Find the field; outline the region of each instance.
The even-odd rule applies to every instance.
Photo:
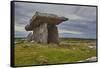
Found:
[[[30,42],[20,39],[15,39],[15,65],[17,66],[32,65],[40,65],[53,64],[68,63],[73,63],[78,62],[82,60],[85,60],[92,57],[96,57],[96,40],[94,39],[79,39],[71,38],[63,39],[64,38],[60,39],[59,43],[60,41],[60,44],[59,45],[55,44],[41,44],[34,42]],[[91,59],[90,61],[92,61]]]

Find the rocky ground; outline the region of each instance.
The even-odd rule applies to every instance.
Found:
[[[97,57],[93,56],[95,57],[86,58],[88,59],[79,61],[77,62],[93,62],[97,61]]]

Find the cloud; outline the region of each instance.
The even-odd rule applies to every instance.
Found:
[[[62,22],[61,24],[57,25],[59,33],[60,36],[67,37],[72,37],[87,38],[96,38],[96,7],[82,6],[65,5],[60,5],[50,4],[46,4],[32,3],[16,2],[15,3],[15,31],[18,37],[18,35],[19,35],[22,36],[22,34],[27,33],[24,28],[26,24],[28,24],[31,18],[35,13],[37,11],[45,13],[49,13],[54,14],[59,16],[63,16],[69,18],[69,21]],[[21,32],[21,35],[20,35],[20,34]]]
[[[24,26],[22,26],[18,25],[20,26],[15,26],[15,31],[25,31],[25,30]]]
[[[30,33],[29,32],[21,31],[16,31],[15,33],[15,37],[28,37],[26,36]]]
[[[75,31],[63,30],[59,29],[58,32],[61,33],[72,34],[78,34],[76,35],[80,34],[84,34],[81,32]]]

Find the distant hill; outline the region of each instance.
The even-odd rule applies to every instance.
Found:
[[[97,39],[89,38],[71,38],[67,37],[69,38],[60,38],[58,39],[65,40],[95,40]],[[26,39],[26,37],[17,37],[14,39]]]

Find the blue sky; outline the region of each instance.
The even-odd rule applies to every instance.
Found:
[[[29,31],[25,31],[24,27],[29,23],[29,21],[33,15],[34,15],[36,11],[43,13],[47,13],[54,14],[59,16],[63,16],[70,19],[69,20],[69,21],[62,22],[61,24],[57,25],[59,34],[59,37],[65,37],[80,38],[96,38],[96,7],[80,6],[64,5],[47,4],[31,3],[15,2],[15,37],[25,37],[30,33]]]

